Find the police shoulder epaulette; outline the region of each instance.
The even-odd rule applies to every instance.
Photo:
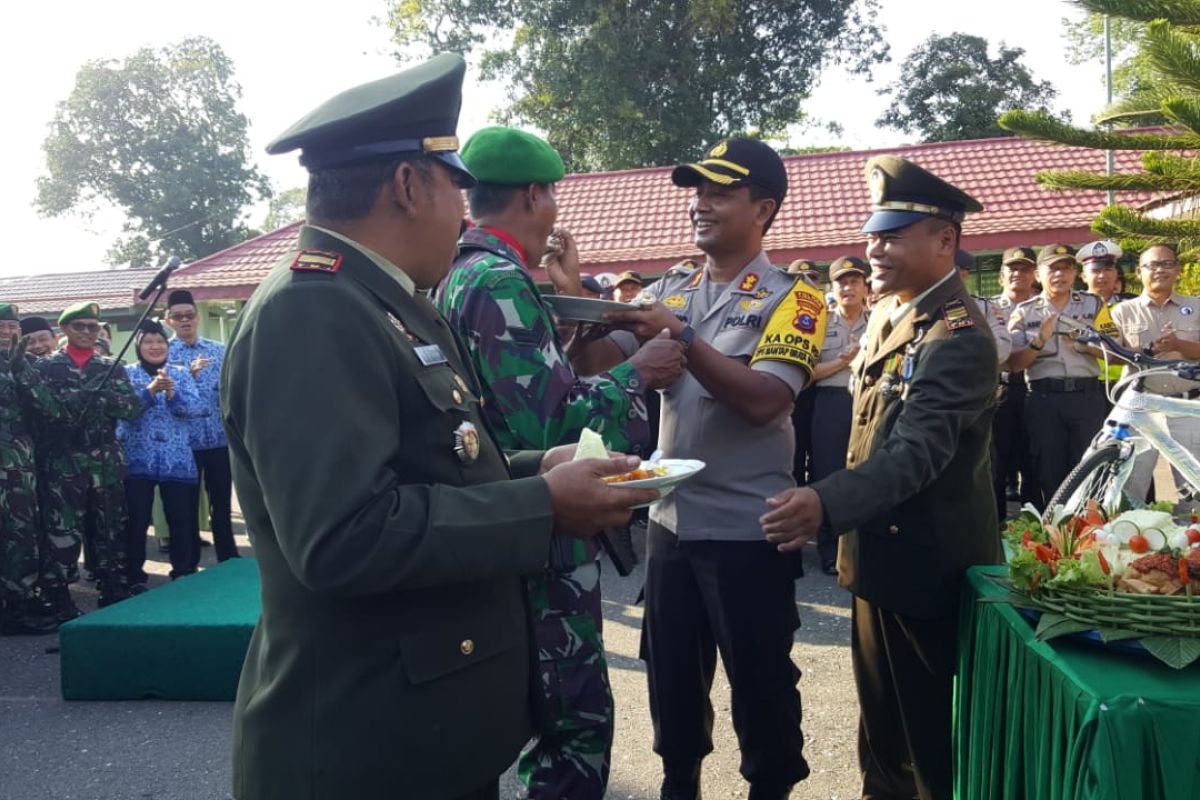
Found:
[[[942,306],[942,314],[948,330],[953,331],[973,327],[975,322],[961,299],[953,299]]]
[[[698,267],[697,262],[689,259],[672,266],[664,273],[664,277],[670,276],[685,275],[693,273]]]
[[[331,274],[338,273],[343,262],[343,255],[334,251],[305,249],[298,252],[290,267],[292,271],[313,272]]]

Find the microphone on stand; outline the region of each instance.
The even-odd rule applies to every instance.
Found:
[[[182,265],[180,257],[172,255],[165,266],[161,268],[142,291],[138,294],[138,299],[144,301],[160,287],[164,285],[171,274]]]

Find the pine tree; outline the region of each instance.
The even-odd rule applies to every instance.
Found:
[[[1140,47],[1152,78],[1131,95],[1108,107],[1093,121],[1100,125],[1124,127],[1155,125],[1156,129],[1133,131],[1084,129],[1062,123],[1045,114],[1022,111],[1009,111],[1000,117],[999,125],[1024,137],[1087,148],[1143,151],[1141,173],[1108,176],[1082,171],[1053,171],[1037,173],[1036,181],[1049,189],[1086,189],[1161,192],[1167,199],[1200,196],[1200,0],[1076,0],[1076,4],[1095,13],[1146,23]],[[1124,249],[1137,252],[1154,243],[1177,242],[1184,261],[1200,258],[1200,213],[1185,218],[1155,219],[1133,208],[1117,204],[1106,207],[1093,222],[1092,230],[1101,237],[1119,240]]]

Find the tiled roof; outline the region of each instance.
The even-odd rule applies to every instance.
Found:
[[[1054,241],[1081,243],[1090,239],[1089,224],[1107,202],[1103,191],[1047,191],[1033,182],[1034,173],[1047,169],[1104,171],[1106,157],[1102,151],[1048,144],[1016,138],[996,138],[883,149],[785,157],[791,191],[764,244],[776,264],[801,257],[827,261],[843,254],[861,252],[864,236],[858,231],[870,208],[863,173],[865,160],[879,153],[897,153],[925,167],[979,199],[987,210],[969,217],[964,226],[964,247],[975,250],[996,250],[1015,245],[1037,246]],[[652,274],[681,259],[697,256],[687,218],[689,191],[670,184],[670,166],[618,172],[570,175],[559,184],[560,224],[575,234],[584,270],[593,273],[636,269]],[[301,223],[294,223],[194,262],[174,275],[171,286],[191,288],[198,299],[235,299],[247,297],[273,264],[293,247]],[[1118,172],[1140,171],[1140,152],[1117,152]],[[1120,193],[1121,202],[1140,205],[1155,199],[1148,193]]]
[[[94,299],[105,310],[127,309],[134,304],[135,293],[146,285],[156,272],[156,268],[142,268],[65,273],[50,273],[30,276],[0,277],[0,300],[17,303],[22,315],[36,315],[56,314],[75,302]]]

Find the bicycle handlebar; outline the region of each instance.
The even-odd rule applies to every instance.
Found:
[[[1085,344],[1095,344],[1111,351],[1122,358],[1139,366],[1165,368],[1172,369],[1178,377],[1188,380],[1200,380],[1200,363],[1179,359],[1162,359],[1127,349],[1106,334],[1088,328],[1079,330],[1076,340]]]

